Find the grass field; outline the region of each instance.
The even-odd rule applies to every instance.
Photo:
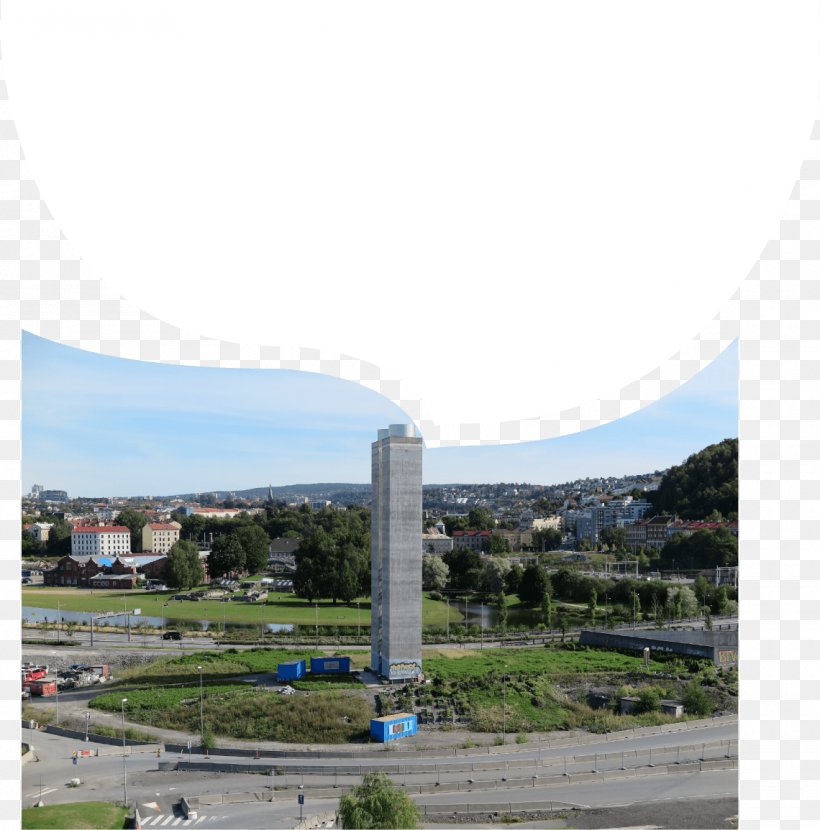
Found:
[[[113,804],[101,802],[84,802],[64,805],[50,805],[22,810],[22,829],[27,830],[83,830],[94,828],[101,830],[121,830],[125,825],[125,820],[128,813],[126,809]]]
[[[464,679],[504,673],[557,675],[611,672],[643,671],[644,666],[642,657],[595,649],[573,651],[556,648],[541,648],[473,649],[424,649],[423,654],[424,673],[431,678],[440,677],[444,679]],[[650,660],[648,671],[663,670],[663,664]]]
[[[367,739],[370,719],[374,715],[373,708],[363,695],[331,691],[293,697],[284,697],[271,690],[240,684],[205,686],[203,690],[203,708],[205,729],[214,735],[249,740],[269,740],[293,743],[319,742],[332,744]],[[125,712],[129,720],[154,726],[198,734],[200,729],[200,706],[199,687],[194,685],[182,688],[155,688],[129,691]],[[113,692],[98,696],[90,704],[91,708],[120,712],[121,693]]]
[[[142,591],[92,590],[70,587],[27,587],[22,590],[22,605],[27,606],[57,609],[57,603],[63,611],[101,612],[140,608],[143,616],[165,617],[185,620],[208,620],[215,623],[228,622],[258,625],[264,623],[291,624],[313,626],[317,620],[316,606],[289,593],[270,593],[266,603],[223,602],[218,600],[176,601],[171,599],[175,592],[146,592]],[[318,602],[318,622],[320,626],[370,626],[370,598],[360,598],[358,614],[355,602],[351,605],[333,604],[329,601]],[[447,618],[446,602],[430,600],[425,594],[422,601],[423,625],[445,625]],[[450,610],[451,625],[464,617],[454,605]],[[122,623],[116,617],[111,623]]]
[[[204,680],[215,680],[263,672],[276,672],[279,663],[304,659],[309,667],[310,657],[326,654],[319,651],[307,649],[279,649],[275,648],[253,649],[240,651],[229,648],[218,652],[206,651],[172,657],[162,657],[150,663],[123,669],[118,673],[118,680],[130,684],[159,685],[171,683],[191,683],[200,681],[197,666],[202,666]],[[365,668],[369,663],[369,652],[350,652],[352,668]],[[319,688],[320,677],[304,678],[305,682]],[[324,675],[321,680],[337,684],[342,681],[334,681],[332,675]]]

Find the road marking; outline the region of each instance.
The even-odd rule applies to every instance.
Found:
[[[194,824],[198,824],[200,822],[204,820],[205,816],[199,816],[194,822]]]
[[[174,817],[172,813],[172,815],[168,816],[161,824],[160,826],[164,826],[166,825],[173,820]]]
[[[42,789],[42,791],[38,789],[30,793],[25,796],[27,798],[32,798],[41,795],[47,795],[57,791],[57,788],[46,788]]]
[[[181,822],[185,820],[186,819],[178,818],[172,823],[171,827],[172,826],[176,826],[180,824]]]

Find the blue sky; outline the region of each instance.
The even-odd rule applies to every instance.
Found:
[[[166,495],[174,493],[317,482],[368,482],[370,477],[370,445],[380,427],[409,420],[401,410],[383,397],[356,384],[317,374],[282,370],[254,370],[187,367],[123,360],[76,349],[23,333],[23,491],[28,492],[35,483],[76,496]],[[424,483],[507,481],[549,484],[581,477],[646,472],[676,464],[696,450],[738,433],[738,372],[736,343],[689,383],[640,412],[604,426],[560,439],[494,447],[469,447],[426,450],[424,458]]]

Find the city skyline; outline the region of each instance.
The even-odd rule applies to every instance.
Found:
[[[410,422],[405,412],[382,396],[359,385],[323,375],[296,371],[191,367],[126,360],[84,351],[23,333],[22,385],[23,491],[28,492],[35,483],[76,496],[172,495],[176,493],[244,490],[262,486],[332,482],[366,483],[370,472],[366,451],[374,432],[385,423]],[[689,382],[636,413],[603,426],[556,439],[498,446],[425,449],[424,483],[487,483],[506,481],[552,484],[582,478],[638,474],[672,466],[705,446],[738,434],[738,359],[736,342]],[[491,382],[481,394],[492,394]]]

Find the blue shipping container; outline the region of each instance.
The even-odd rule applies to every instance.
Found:
[[[409,714],[402,713],[379,718],[371,719],[370,726],[370,734],[376,741],[383,742],[417,734],[417,716]]]
[[[277,667],[277,679],[281,681],[298,679],[306,673],[306,660],[299,660],[283,663],[279,663]]]
[[[310,661],[310,670],[312,674],[335,673],[350,673],[350,657],[345,656],[339,657],[312,657]]]

